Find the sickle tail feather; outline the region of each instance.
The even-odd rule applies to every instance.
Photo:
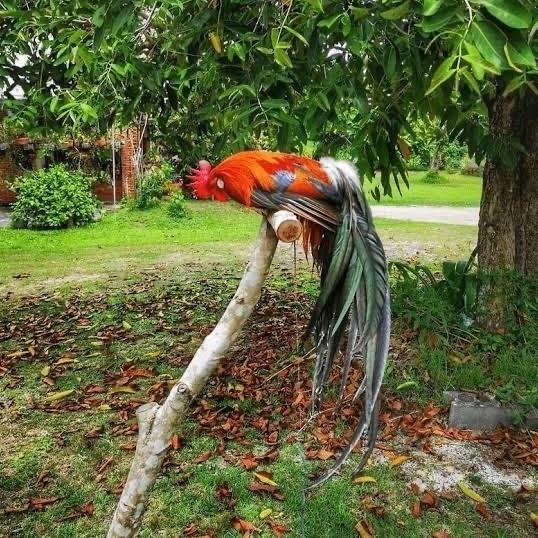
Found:
[[[304,336],[306,339],[313,333],[316,352],[316,361],[313,384],[312,400],[313,410],[318,408],[338,354],[343,354],[337,410],[344,400],[352,362],[361,352],[365,358],[364,378],[357,394],[363,396],[362,414],[349,442],[331,469],[312,483],[311,487],[317,486],[332,476],[345,462],[362,437],[366,435],[366,449],[356,472],[361,470],[374,447],[377,431],[380,390],[388,351],[390,331],[390,302],[387,269],[383,247],[373,225],[372,217],[354,170],[349,164],[324,158],[321,162],[334,184],[338,186],[341,196],[341,221],[334,233],[332,249],[319,253],[325,257],[318,262],[323,267],[320,292]]]

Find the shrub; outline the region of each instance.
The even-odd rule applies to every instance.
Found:
[[[176,220],[180,220],[188,216],[188,210],[185,198],[181,193],[176,191],[177,192],[173,192],[170,198],[170,203],[167,210],[169,215]]]
[[[447,182],[446,178],[439,173],[440,172],[433,170],[429,170],[425,175],[421,177],[421,181],[424,183],[431,184],[442,184]]]
[[[483,165],[477,164],[475,160],[465,155],[461,160],[460,167],[462,175],[463,174],[481,177],[484,169]]]
[[[92,221],[99,204],[91,190],[91,180],[80,171],[70,171],[63,165],[57,165],[50,168],[33,172],[14,182],[13,189],[17,195],[17,199],[13,207],[12,219],[15,227],[50,228],[60,228],[72,225],[83,225]]]
[[[163,163],[160,167],[152,169],[145,174],[140,185],[135,199],[132,204],[136,209],[146,209],[154,206],[158,204],[166,192],[166,186],[172,177],[173,173],[173,167],[167,163]]]

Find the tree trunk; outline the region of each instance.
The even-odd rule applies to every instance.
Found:
[[[517,91],[503,98],[503,83],[497,83],[497,96],[489,105],[489,128],[497,155],[487,159],[484,172],[478,239],[478,260],[481,273],[487,275],[507,271],[515,271],[526,276],[538,278],[538,97],[530,89],[520,95]],[[505,300],[507,290],[492,278],[481,289],[479,295],[480,306],[483,313],[482,324],[491,330],[499,330],[503,327],[510,301]],[[517,143],[525,148],[524,152],[517,152]],[[509,162],[512,155],[513,163]]]

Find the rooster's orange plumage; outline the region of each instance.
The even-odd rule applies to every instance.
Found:
[[[213,168],[207,161],[201,161],[198,169],[193,171],[191,187],[198,198],[212,198],[219,201],[233,200],[266,213],[282,209],[293,212],[303,223],[305,249],[310,251],[321,273],[321,289],[305,334],[305,339],[313,333],[317,357],[314,377],[312,401],[313,408],[317,408],[337,354],[343,354],[343,365],[341,370],[339,401],[343,400],[350,367],[353,359],[362,354],[365,359],[365,376],[354,398],[364,393],[364,409],[351,440],[330,471],[314,483],[319,484],[330,476],[342,465],[366,431],[367,448],[357,470],[362,468],[373,448],[377,432],[380,388],[388,350],[390,330],[390,305],[385,255],[382,245],[373,225],[371,213],[363,194],[356,170],[350,163],[327,158],[316,160],[296,155],[263,151],[246,151],[232,155]]]

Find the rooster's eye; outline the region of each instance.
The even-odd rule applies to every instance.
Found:
[[[219,178],[216,182],[216,186],[221,189],[225,188],[224,187],[224,182],[223,180]]]

